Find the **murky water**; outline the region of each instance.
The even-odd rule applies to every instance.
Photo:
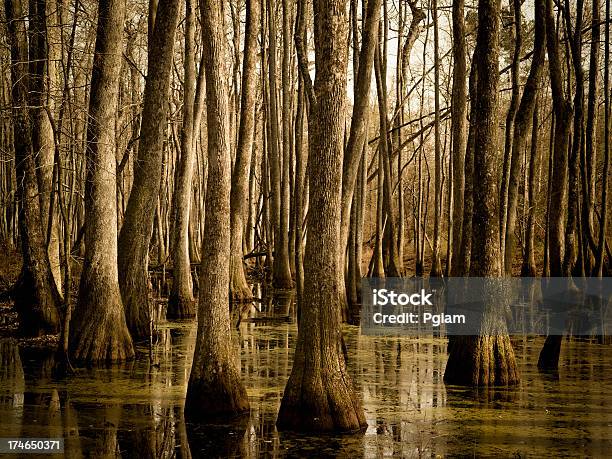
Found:
[[[146,347],[139,348],[139,359],[127,365],[110,369],[79,369],[77,374],[60,381],[51,379],[52,355],[19,348],[13,341],[0,341],[0,437],[65,437],[66,457],[333,457],[441,457],[448,456],[549,457],[572,456],[610,457],[612,453],[612,357],[609,346],[582,342],[564,342],[559,378],[539,374],[536,365],[542,339],[514,342],[522,376],[521,386],[507,390],[478,391],[444,385],[442,379],[446,358],[446,340],[438,338],[384,338],[360,336],[356,327],[346,329],[350,369],[366,410],[368,429],[361,435],[312,437],[276,432],[275,419],[290,368],[297,330],[290,318],[293,308],[286,301],[261,307],[264,311],[241,323],[237,339],[240,344],[242,376],[250,397],[252,410],[250,417],[237,425],[215,426],[185,424],[182,408],[195,337],[195,323],[162,323],[151,355]]]

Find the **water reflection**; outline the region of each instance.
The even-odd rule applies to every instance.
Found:
[[[542,340],[525,339],[514,343],[523,381],[518,388],[485,391],[443,385],[442,378],[446,361],[446,340],[438,338],[388,338],[361,336],[354,326],[345,329],[350,371],[365,406],[368,428],[364,435],[311,437],[276,432],[275,420],[285,384],[289,374],[296,337],[295,306],[289,295],[253,307],[235,334],[241,350],[241,372],[249,394],[252,410],[250,416],[228,426],[186,425],[182,408],[193,352],[195,325],[190,322],[162,323],[158,325],[154,347],[138,348],[138,359],[129,365],[95,369],[79,369],[76,374],[61,380],[52,379],[53,354],[19,348],[13,340],[0,341],[0,437],[65,437],[66,457],[188,458],[195,457],[411,457],[512,455],[519,456],[606,456],[612,446],[612,407],[608,402],[612,384],[612,359],[608,346],[575,340],[564,344],[558,380],[537,372],[536,363]]]

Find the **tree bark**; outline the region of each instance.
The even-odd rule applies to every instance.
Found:
[[[583,249],[583,255],[586,272],[591,274],[593,266],[593,258],[591,254],[597,252],[593,232],[593,211],[595,200],[595,183],[596,179],[595,168],[597,161],[597,141],[598,101],[600,82],[600,61],[599,52],[601,36],[600,13],[600,0],[592,0],[592,17],[589,74],[589,89],[587,105],[587,116],[585,132],[585,149],[582,159],[583,176],[582,199],[582,227],[585,234]]]
[[[511,276],[516,247],[516,229],[518,202],[518,189],[519,185],[521,157],[533,119],[533,115],[545,60],[546,25],[545,20],[545,0],[535,0],[535,36],[533,56],[530,70],[514,121],[514,133],[512,139],[512,146],[510,159],[507,204],[504,267],[506,275]],[[520,4],[514,6],[519,9],[520,16]]]
[[[233,300],[242,301],[252,298],[252,293],[246,279],[243,262],[243,232],[247,209],[249,170],[253,145],[255,114],[256,91],[257,75],[256,69],[258,45],[257,41],[260,19],[260,7],[259,0],[247,0],[246,22],[242,82],[240,124],[238,136],[238,144],[232,180],[231,195],[231,253],[230,292]]]
[[[402,264],[399,258],[397,243],[397,239],[394,235],[397,228],[397,219],[395,213],[395,208],[393,198],[393,191],[391,165],[391,144],[388,132],[386,77],[386,57],[378,45],[375,56],[375,75],[377,90],[379,121],[379,127],[380,137],[378,146],[382,161],[381,166],[377,172],[383,176],[383,189],[378,191],[382,193],[383,199],[384,213],[386,222],[383,243],[386,242],[385,271],[386,275],[392,277],[400,277],[402,274]],[[383,22],[380,27],[385,27]]]
[[[442,150],[440,134],[440,105],[439,101],[440,93],[440,69],[439,46],[439,34],[438,17],[437,0],[433,0],[432,12],[434,31],[434,127],[434,228],[432,254],[432,265],[430,273],[430,277],[440,277],[442,274],[442,270],[440,258],[440,243],[441,223],[442,201]]]
[[[454,276],[465,276],[469,275],[472,243],[472,222],[474,201],[473,196],[474,172],[474,160],[475,138],[477,128],[476,123],[476,115],[475,111],[476,107],[477,89],[477,74],[476,61],[473,57],[471,66],[469,82],[470,104],[470,115],[468,136],[465,159],[464,168],[465,183],[463,197],[463,203],[464,207],[461,225],[462,229],[461,243],[457,263],[453,264]]]
[[[174,39],[178,18],[179,2],[170,0],[159,0],[151,30],[147,73],[138,157],[134,169],[134,181],[119,238],[119,280],[129,329],[135,338],[143,338],[150,334],[150,307],[148,269],[149,249],[162,174],[162,153],[168,106],[168,98],[173,57]]]
[[[474,202],[470,275],[476,277],[495,278],[501,275],[499,231],[495,189],[497,180],[494,173],[494,168],[498,146],[497,131],[499,60],[500,0],[478,0],[478,31],[476,49],[474,56],[478,78],[474,125],[479,127],[475,134],[473,198]],[[449,346],[449,358],[444,377],[445,382],[453,384],[482,386],[518,384],[519,377],[514,354],[505,322],[504,305],[498,305],[500,283],[494,280],[484,283],[482,294],[485,307],[480,334],[476,336],[454,336]]]
[[[296,277],[297,304],[302,304],[304,289],[304,225],[307,209],[307,200],[308,137],[307,126],[309,114],[309,100],[314,99],[312,94],[309,99],[307,92],[307,84],[305,79],[311,76],[305,74],[298,63],[299,72],[298,93],[295,128],[295,149],[296,163],[295,194],[296,232],[295,255]],[[297,6],[295,32],[296,51],[298,50],[298,60],[303,58],[302,52],[306,47],[306,19],[308,2],[299,2]]]
[[[522,18],[520,9],[521,5],[521,0],[512,0],[511,7],[514,14],[514,27],[513,31],[514,47],[513,59],[511,65],[511,69],[512,91],[510,103],[506,118],[505,128],[504,158],[500,191],[499,220],[500,243],[502,266],[505,264],[505,251],[507,228],[508,206],[508,191],[511,172],[511,160],[513,140],[513,131],[516,115],[519,108],[520,86],[520,58],[522,43],[521,22]]]
[[[277,89],[276,41],[277,37],[276,0],[268,0],[267,8],[269,35],[268,69],[269,87],[269,111],[268,115],[269,135],[268,147],[270,171],[270,182],[272,194],[271,201],[271,210],[274,235],[273,285],[278,288],[292,288],[292,283],[288,250],[288,229],[284,225],[284,218],[285,206],[283,201],[284,191],[282,186],[281,153],[279,149],[281,142],[279,132]]]
[[[11,1],[7,0],[5,5],[11,53],[12,105],[16,176],[16,195],[21,203],[18,218],[23,263],[15,291],[15,304],[19,318],[19,333],[26,336],[40,336],[47,333],[57,333],[60,328],[58,309],[60,298],[50,265],[44,233],[37,175],[36,157],[39,153],[42,146],[35,139],[42,128],[41,123],[41,113],[37,113],[42,103],[44,64],[46,57],[46,41],[44,30],[45,0],[36,0],[30,9],[28,19],[33,30],[30,40],[36,40],[37,44],[32,46],[30,56],[28,52],[28,32],[26,28],[25,10],[20,0]],[[31,70],[27,65],[32,60]]]
[[[605,52],[604,79],[605,105],[604,136],[603,181],[601,189],[601,200],[602,208],[598,239],[598,245],[595,263],[595,275],[601,278],[603,271],[606,245],[606,241],[608,198],[608,192],[610,169],[610,97],[609,74],[610,33],[610,0],[606,0]],[[609,263],[612,261],[609,256]]]
[[[576,14],[575,33],[572,29],[568,0],[565,1],[566,30],[570,38],[571,55],[575,74],[574,116],[573,123],[572,144],[569,157],[568,170],[567,221],[565,228],[565,249],[562,270],[564,276],[571,276],[577,260],[577,235],[579,212],[578,204],[580,199],[579,192],[579,162],[583,145],[584,74],[582,63],[582,38],[583,8],[584,0],[576,0]]]
[[[87,146],[86,150],[87,176],[85,192],[85,254],[78,298],[70,328],[69,350],[73,360],[84,363],[113,362],[131,359],[134,355],[132,339],[128,331],[119,287],[117,261],[117,225],[115,135],[115,122],[120,74],[121,51],[126,7],[124,0],[100,0],[98,8],[98,18],[87,129]]]
[[[546,28],[549,71],[553,104],[553,109],[555,113],[555,122],[553,156],[554,156],[551,183],[555,184],[551,191],[549,217],[549,260],[551,276],[562,276],[562,269],[564,242],[565,213],[567,190],[568,152],[570,132],[573,109],[569,101],[565,98],[563,88],[563,77],[559,52],[559,45],[556,31],[552,0],[546,0]]]
[[[464,210],[465,168],[465,158],[467,142],[466,133],[467,91],[466,87],[467,79],[465,29],[464,12],[464,0],[453,0],[452,10],[453,38],[453,75],[451,116],[452,122],[452,163],[453,195],[452,232],[450,257],[447,263],[450,268],[449,272],[456,276],[459,270],[455,266],[455,260],[459,258],[462,234],[462,223]]]
[[[293,2],[289,0],[282,0],[282,42],[283,46],[282,55],[281,81],[282,101],[282,159],[281,182],[280,237],[280,253],[283,259],[278,261],[288,265],[289,278],[284,283],[283,288],[293,288],[291,264],[291,259],[289,255],[290,240],[291,188],[292,134],[292,106],[293,102],[292,81],[292,51],[291,26],[293,6]],[[288,268],[282,267],[283,272]]]
[[[535,249],[534,245],[535,229],[535,220],[537,200],[536,197],[536,177],[538,177],[540,172],[539,137],[538,133],[539,111],[539,104],[537,101],[533,111],[532,132],[529,165],[528,200],[528,216],[526,225],[525,246],[521,271],[521,276],[528,277],[536,277]]]
[[[314,86],[316,102],[311,111],[309,122],[310,212],[304,267],[305,271],[304,300],[300,308],[300,324],[292,371],[283,396],[277,422],[279,429],[306,431],[355,431],[366,427],[364,412],[347,370],[342,350],[340,303],[343,293],[339,291],[338,279],[342,276],[343,270],[339,263],[338,248],[340,240],[342,177],[344,114],[346,103],[348,22],[345,0],[314,0],[314,24],[316,77]]]
[[[55,92],[58,82],[58,63],[61,58],[61,52],[58,48],[59,43],[57,17],[57,6],[54,0],[31,2],[31,8],[30,16],[35,16],[31,22],[32,37],[30,41],[31,54],[35,57],[31,65],[35,70],[32,76],[40,72],[40,92],[35,95],[40,102],[35,104],[35,122],[37,127],[33,133],[33,141],[37,152],[37,164],[41,217],[45,239],[48,243],[47,251],[54,280],[60,296],[62,295],[62,281],[60,259],[60,228],[59,221],[56,211],[54,191],[54,176],[55,138],[50,118],[55,115]]]
[[[562,74],[555,23],[552,0],[547,0],[546,8],[547,18],[546,22],[547,34],[547,43],[549,62],[549,71],[555,117],[553,164],[551,183],[555,184],[551,188],[549,210],[549,253],[550,275],[554,277],[562,276],[564,271],[564,240],[568,169],[568,151],[573,109],[569,101],[565,97],[563,90]],[[538,358],[538,368],[545,370],[557,370],[559,358],[562,339],[562,335],[548,335]]]
[[[348,240],[350,210],[358,172],[365,132],[364,130],[369,104],[369,95],[374,58],[378,37],[378,33],[382,0],[368,0],[366,14],[363,22],[362,41],[358,59],[359,66],[356,78],[354,102],[348,140],[345,150],[342,177],[342,220],[340,253],[344,253],[344,249]]]
[[[206,197],[206,217],[204,227],[204,243],[202,249],[202,263],[200,268],[198,326],[194,357],[185,404],[185,416],[193,421],[235,416],[250,410],[246,391],[241,381],[231,338],[229,302],[230,260],[230,217],[231,163],[229,121],[230,110],[227,92],[227,76],[224,71],[227,57],[225,38],[223,3],[210,0],[200,0],[204,64],[206,73],[208,148],[208,183]]]
[[[177,166],[178,170],[172,205],[174,217],[174,230],[172,247],[173,273],[172,286],[168,301],[167,318],[187,318],[195,316],[193,290],[189,252],[189,218],[191,203],[191,194],[196,142],[194,132],[194,113],[196,98],[195,39],[195,27],[196,17],[194,0],[186,0],[184,75],[183,121],[181,133],[181,155]]]

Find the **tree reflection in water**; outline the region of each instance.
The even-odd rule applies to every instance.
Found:
[[[365,407],[369,429],[361,436],[310,436],[276,432],[275,418],[290,369],[296,334],[295,309],[289,296],[261,303],[261,311],[254,309],[243,319],[235,337],[241,349],[241,372],[251,400],[251,416],[221,426],[184,424],[183,403],[193,351],[196,325],[192,322],[162,322],[157,326],[156,341],[150,355],[147,346],[139,348],[138,359],[130,365],[78,370],[76,374],[60,380],[52,380],[53,353],[21,348],[12,340],[0,340],[0,437],[65,437],[66,457],[182,458],[203,457],[315,456],[320,457],[409,457],[457,455],[482,456],[503,453],[519,455],[551,455],[606,456],[612,444],[612,408],[607,404],[612,387],[612,356],[605,345],[574,340],[563,346],[558,379],[538,373],[536,366],[542,338],[514,342],[523,383],[517,388],[483,391],[443,385],[442,377],[447,358],[444,338],[378,338],[359,335],[357,327],[344,329],[351,372]]]

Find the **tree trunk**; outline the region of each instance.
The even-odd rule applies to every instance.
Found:
[[[516,247],[516,229],[521,156],[523,152],[527,136],[530,130],[541,78],[542,71],[545,61],[545,42],[546,38],[545,7],[545,0],[535,0],[535,34],[534,49],[531,67],[516,116],[514,122],[514,133],[512,139],[512,148],[509,167],[509,177],[507,195],[507,207],[504,266],[506,276],[511,276]],[[520,5],[518,1],[514,8],[519,8],[520,17]]]
[[[260,21],[260,5],[259,0],[247,0],[246,22],[242,82],[240,122],[238,137],[238,144],[232,180],[231,199],[231,236],[230,293],[233,300],[242,301],[252,298],[252,293],[247,281],[243,264],[243,231],[247,214],[248,184],[254,133],[256,90],[257,74],[256,69],[258,45],[257,41]]]
[[[555,122],[553,156],[554,156],[551,183],[555,184],[551,191],[550,198],[549,223],[549,260],[551,276],[562,276],[562,269],[564,242],[565,214],[567,186],[568,151],[571,123],[573,112],[570,102],[565,98],[563,88],[563,77],[559,52],[559,45],[556,31],[552,0],[546,0],[546,29],[550,79],[553,104],[553,109],[555,113]]]
[[[194,0],[186,0],[184,78],[183,123],[181,133],[181,155],[179,161],[172,206],[174,217],[174,230],[172,247],[173,273],[172,286],[168,301],[167,318],[187,318],[195,316],[192,280],[189,252],[189,218],[191,202],[193,170],[195,155],[194,112],[196,97],[195,40],[195,27],[196,17]]]
[[[465,183],[463,197],[463,203],[464,207],[461,225],[462,229],[462,233],[457,262],[453,264],[453,276],[465,276],[469,275],[472,243],[472,223],[473,213],[474,159],[475,139],[477,127],[475,123],[476,121],[476,115],[475,111],[476,107],[477,89],[477,74],[476,61],[473,57],[471,66],[469,83],[470,101],[470,120],[464,168]]]
[[[391,167],[391,144],[388,133],[387,103],[386,80],[386,58],[381,50],[379,45],[376,51],[375,60],[375,75],[377,91],[380,134],[379,145],[379,150],[382,160],[381,165],[383,169],[379,168],[378,174],[383,176],[383,189],[379,190],[382,194],[383,198],[384,214],[386,222],[385,228],[383,232],[384,235],[383,242],[387,241],[387,251],[385,259],[385,272],[387,276],[394,277],[400,277],[402,274],[402,267],[398,252],[397,244],[397,240],[394,236],[397,226],[397,222],[393,197],[393,191]],[[380,27],[385,27],[382,23]]]
[[[600,63],[599,52],[601,36],[600,0],[592,0],[592,17],[589,74],[589,89],[587,105],[587,116],[585,134],[585,149],[581,160],[583,173],[582,202],[582,226],[584,235],[583,256],[586,274],[591,274],[593,267],[593,255],[596,251],[596,245],[593,233],[593,211],[595,200],[595,184],[596,178],[595,167],[597,163],[597,124],[599,107],[598,106]]]
[[[269,34],[268,70],[269,86],[269,111],[268,115],[269,131],[269,138],[268,147],[270,171],[270,182],[272,194],[271,205],[272,221],[274,232],[273,285],[278,288],[292,288],[292,283],[288,250],[288,223],[285,229],[284,211],[286,211],[284,203],[284,192],[282,184],[281,155],[279,151],[280,142],[278,112],[276,50],[277,29],[276,8],[276,0],[269,0],[267,9]]]
[[[536,273],[535,250],[534,246],[535,228],[535,219],[537,199],[536,198],[536,179],[539,175],[540,169],[538,124],[539,120],[539,104],[537,101],[533,111],[532,132],[529,164],[528,201],[528,216],[526,225],[525,246],[521,271],[521,276],[528,277],[535,277]]]
[[[41,217],[45,239],[48,243],[47,250],[53,276],[58,292],[62,296],[62,281],[60,259],[60,230],[59,219],[55,212],[54,179],[55,138],[50,118],[55,115],[55,99],[58,82],[58,64],[61,58],[61,51],[58,47],[60,43],[57,19],[57,6],[54,0],[31,2],[32,7],[46,9],[36,13],[36,19],[31,22],[34,35],[30,41],[30,46],[33,55],[40,54],[32,64],[36,69],[40,65],[42,72],[41,77],[39,98],[40,104],[33,104],[39,107],[34,115],[40,119],[35,120],[37,127],[33,133],[33,140],[37,153],[37,164]]]
[[[225,37],[223,4],[212,0],[200,0],[200,7],[202,22],[203,53],[206,76],[208,147],[208,182],[205,208],[204,241],[200,271],[198,327],[194,356],[185,405],[185,417],[197,421],[238,415],[250,410],[246,391],[241,381],[231,338],[229,303],[230,259],[230,215],[231,165],[229,121],[230,110],[224,71],[227,57]]]
[[[499,60],[500,0],[479,0],[478,7],[479,22],[476,48],[474,56],[478,78],[474,125],[479,127],[475,135],[473,196],[474,202],[470,276],[493,278],[500,276],[501,272],[496,195],[496,180],[494,170],[497,147],[497,122],[499,74],[498,67]],[[476,336],[454,336],[449,347],[449,358],[444,377],[445,382],[452,384],[483,386],[518,384],[519,378],[514,354],[507,330],[503,305],[496,303],[500,296],[498,281],[492,280],[484,284],[482,294],[485,307],[480,334]]]
[[[120,72],[122,41],[126,6],[124,0],[99,0],[98,19],[87,129],[87,144],[86,148],[87,176],[85,192],[85,255],[79,290],[79,295],[70,329],[69,348],[72,359],[85,363],[128,360],[134,357],[134,350],[126,322],[118,281],[117,254],[116,162],[114,149],[115,139],[115,122]]]
[[[280,237],[280,252],[282,264],[287,264],[288,268],[283,267],[282,272],[288,269],[289,275],[288,282],[283,282],[285,288],[292,288],[293,284],[291,276],[291,259],[289,255],[290,238],[291,190],[292,132],[292,115],[293,94],[291,81],[292,75],[291,67],[292,53],[291,25],[293,6],[293,2],[289,0],[282,0],[282,41],[283,45],[282,58],[281,80],[282,102],[282,159],[281,182]]]
[[[344,0],[314,0],[316,78],[314,87],[316,98],[309,120],[310,214],[304,266],[305,270],[304,300],[300,308],[300,324],[292,371],[282,399],[277,425],[281,429],[304,431],[355,431],[366,427],[364,412],[349,376],[342,350],[340,303],[343,295],[337,283],[342,274],[337,248],[340,243],[341,198],[344,116],[346,101],[348,22]]]
[[[520,58],[522,42],[521,25],[522,16],[520,10],[521,4],[521,0],[512,0],[511,7],[514,14],[514,27],[513,31],[514,45],[513,59],[511,65],[512,93],[509,107],[506,118],[505,128],[504,158],[500,191],[499,220],[500,246],[500,254],[503,267],[505,263],[505,250],[507,230],[508,204],[508,191],[511,172],[511,160],[513,140],[513,129],[518,108],[519,108],[520,84]],[[527,114],[526,119],[530,119]]]
[[[295,136],[296,154],[296,177],[295,194],[296,230],[295,257],[297,300],[298,304],[302,304],[303,298],[304,272],[303,262],[304,248],[303,240],[304,236],[303,223],[305,216],[305,199],[304,195],[306,188],[306,175],[308,156],[306,141],[306,136],[305,121],[308,116],[306,106],[306,98],[304,92],[302,76],[300,76],[298,95],[296,121],[295,126],[296,132]]]
[[[605,53],[604,91],[605,95],[605,105],[604,138],[603,181],[601,189],[602,198],[601,203],[601,218],[598,239],[598,246],[595,263],[595,275],[601,277],[603,273],[604,257],[605,257],[608,204],[608,192],[610,169],[610,97],[609,74],[610,33],[610,0],[606,0]],[[612,262],[609,256],[609,262]]]
[[[168,98],[173,59],[174,39],[178,18],[179,2],[171,0],[159,0],[149,37],[149,47],[147,81],[145,87],[140,143],[134,169],[134,182],[128,203],[124,221],[119,237],[119,280],[129,329],[135,338],[143,338],[150,334],[150,308],[148,272],[149,248],[161,180],[163,146],[168,106]]]
[[[296,275],[297,305],[302,304],[304,289],[304,224],[307,208],[307,189],[308,138],[307,127],[309,112],[308,98],[305,77],[310,78],[301,71],[299,72],[298,93],[295,128],[295,152],[296,158],[295,199],[294,203],[296,216],[296,230],[295,257]],[[306,48],[306,19],[308,2],[299,2],[297,6],[295,34],[296,49],[300,50],[297,56],[301,55],[302,50]]]
[[[16,175],[16,195],[21,203],[18,218],[23,264],[15,291],[15,304],[19,318],[19,333],[28,336],[40,336],[47,333],[57,333],[60,328],[58,309],[60,298],[52,272],[44,236],[39,185],[37,181],[37,167],[35,159],[39,153],[40,143],[35,142],[36,135],[41,129],[41,114],[37,112],[42,103],[44,64],[46,57],[46,38],[44,31],[45,1],[41,0],[32,3],[28,16],[33,32],[31,39],[37,42],[31,49],[32,55],[28,54],[28,34],[24,17],[25,13],[21,0],[11,1],[7,0],[5,4],[11,53],[12,105]],[[27,65],[32,60],[31,69]]]
[[[572,31],[569,7],[569,1],[565,1],[566,29],[571,41],[571,52],[575,78],[575,85],[574,106],[575,110],[573,122],[573,140],[569,157],[568,170],[567,222],[565,228],[565,251],[563,261],[562,272],[564,276],[571,276],[577,260],[577,235],[579,212],[578,206],[580,197],[579,192],[579,162],[584,144],[583,139],[584,75],[582,64],[582,40],[583,6],[584,0],[576,0],[576,15],[575,32]]]
[[[467,78],[464,9],[464,0],[453,0],[452,10],[453,32],[453,76],[451,116],[452,120],[452,165],[453,191],[452,236],[449,242],[451,246],[450,257],[446,264],[451,267],[449,271],[453,275],[457,275],[458,271],[454,266],[459,256],[462,234],[462,223],[464,210],[465,168],[465,160],[467,140],[466,138]]]
[[[376,209],[375,246],[372,255],[372,261],[373,259],[371,277],[385,278],[385,271],[383,259],[383,234],[386,220],[384,218],[383,206],[384,181],[382,171],[384,166],[382,156],[379,148],[378,151],[378,171],[377,178]]]
[[[546,9],[547,17],[546,21],[549,68],[555,120],[553,164],[551,183],[555,184],[551,188],[549,210],[549,253],[550,275],[554,277],[563,276],[565,215],[568,169],[568,150],[573,110],[569,101],[565,99],[562,84],[563,84],[558,39],[556,32],[552,0],[547,0]],[[539,356],[538,368],[553,371],[557,369],[562,337],[558,335],[547,337]]]
[[[356,77],[354,103],[348,140],[345,150],[342,177],[342,220],[340,253],[344,253],[344,249],[348,240],[350,210],[358,172],[365,132],[365,126],[369,101],[369,96],[374,57],[377,44],[380,15],[382,0],[369,0],[367,3],[366,14],[363,21],[362,41],[358,59],[359,63],[358,72]]]
[[[434,224],[434,229],[432,255],[432,264],[430,276],[435,277],[441,277],[442,271],[440,257],[440,244],[441,222],[442,200],[442,151],[440,135],[440,105],[439,101],[440,85],[439,33],[438,20],[437,0],[433,0],[432,10],[434,30],[434,115]]]

